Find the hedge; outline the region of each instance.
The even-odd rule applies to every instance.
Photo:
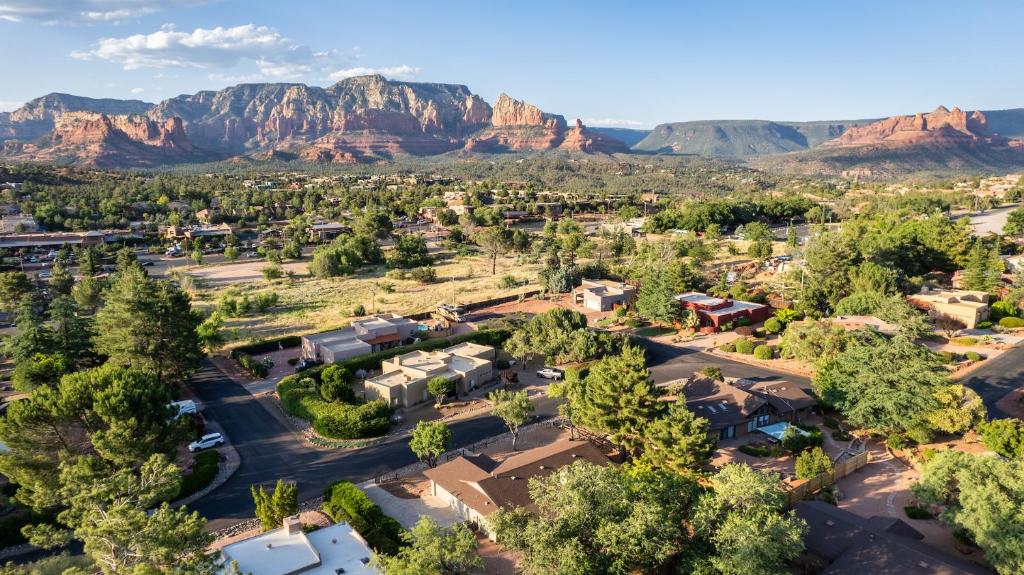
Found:
[[[1024,327],[1024,318],[1012,317],[1005,317],[999,320],[999,326],[1006,328],[1020,328]]]
[[[316,432],[325,437],[340,439],[362,439],[383,435],[389,429],[392,410],[384,400],[378,400],[362,403],[327,402],[320,396],[314,380],[301,373],[283,378],[276,387],[284,410],[289,414],[311,422]]]
[[[219,461],[220,457],[218,452],[214,450],[200,452],[195,457],[195,462],[192,471],[187,475],[183,475],[180,490],[177,496],[178,499],[186,497],[198,492],[209,485],[215,478],[219,470]]]
[[[955,337],[949,340],[951,344],[952,343],[956,345],[967,346],[971,346],[979,344],[979,339],[975,337],[969,336],[963,336],[961,337]]]
[[[397,521],[384,513],[381,508],[370,500],[363,491],[350,482],[337,480],[325,489],[323,509],[335,522],[346,521],[361,535],[375,552],[391,555],[397,553],[402,545],[404,529]]]
[[[252,355],[258,355],[276,351],[281,348],[291,348],[301,346],[301,336],[285,336],[285,337],[261,341],[241,346],[235,349],[235,351]]]

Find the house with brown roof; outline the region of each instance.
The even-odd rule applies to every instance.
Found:
[[[890,517],[876,516],[865,518],[822,501],[799,501],[795,507],[796,515],[808,523],[808,531],[804,539],[806,550],[802,562],[822,567],[817,572],[826,575],[912,574],[917,575],[974,575],[991,574],[989,570],[961,558],[950,555],[923,542],[924,536],[904,521]]]
[[[806,417],[816,403],[815,399],[798,386],[788,381],[755,381],[739,379],[728,382],[719,382],[707,377],[699,376],[689,379],[682,387],[682,392],[686,399],[686,406],[692,413],[709,420],[709,433],[712,437],[725,440],[744,436],[779,422],[798,423]]]
[[[495,535],[488,525],[488,517],[499,509],[512,510],[516,508],[535,509],[529,493],[529,479],[546,477],[557,470],[578,461],[585,461],[597,465],[608,465],[612,462],[601,449],[588,441],[563,439],[547,445],[522,452],[499,462],[484,454],[465,454],[423,473],[431,481],[430,494],[442,499],[466,521],[475,523],[494,540]]]

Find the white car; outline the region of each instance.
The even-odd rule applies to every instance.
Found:
[[[559,380],[563,378],[563,373],[559,370],[552,368],[544,368],[536,372],[537,377],[545,379]]]
[[[204,436],[197,440],[190,443],[188,447],[189,451],[194,453],[195,452],[223,445],[224,441],[224,438],[221,433],[211,433]]]

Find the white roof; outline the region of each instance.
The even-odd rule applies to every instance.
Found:
[[[742,310],[751,310],[766,307],[762,304],[737,300],[728,300],[696,292],[688,292],[674,296],[677,301],[688,302],[703,306],[712,306],[719,305],[727,301],[731,304],[727,307],[713,310],[700,310],[700,312],[711,316],[727,315]]]
[[[345,574],[368,575],[379,575],[378,571],[362,561],[372,557],[372,552],[362,538],[348,524],[343,522],[308,533],[299,532],[289,536],[283,527],[226,546],[221,550],[227,564],[231,561],[237,561],[239,572],[251,575],[286,575],[300,572],[309,575],[336,575],[341,568]]]

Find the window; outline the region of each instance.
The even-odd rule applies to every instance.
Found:
[[[735,426],[730,426],[723,428],[720,432],[720,439],[730,439],[735,437]]]
[[[759,415],[755,417],[752,421],[755,429],[769,425],[769,415],[765,414],[763,415]]]

